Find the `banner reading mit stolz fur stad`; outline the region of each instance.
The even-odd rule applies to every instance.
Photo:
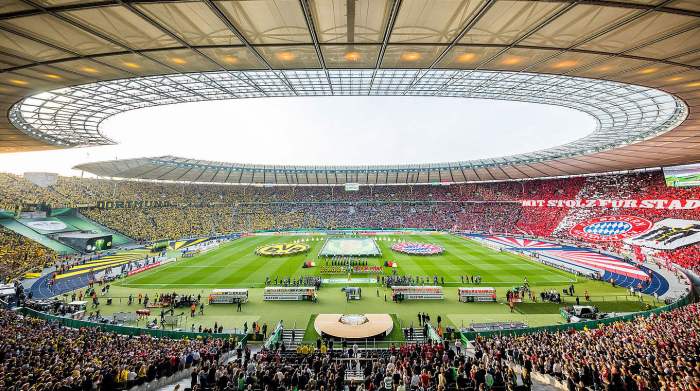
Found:
[[[555,207],[578,208],[592,208],[596,207],[601,208],[661,209],[678,210],[687,210],[700,208],[700,200],[688,199],[627,199],[623,200],[619,199],[579,199],[567,200],[554,199],[550,200],[521,200],[522,207]]]

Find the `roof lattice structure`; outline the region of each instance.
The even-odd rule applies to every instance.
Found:
[[[700,161],[700,125],[696,111],[700,101],[700,2],[693,0],[618,0],[584,1],[546,0],[209,0],[187,1],[153,0],[19,0],[0,2],[0,102],[0,153],[111,143],[99,134],[99,121],[121,111],[160,104],[200,100],[274,96],[339,95],[418,95],[480,97],[560,104],[585,111],[596,118],[599,126],[590,136],[565,146],[501,159],[447,163],[431,172],[480,180],[538,177],[641,168]]]

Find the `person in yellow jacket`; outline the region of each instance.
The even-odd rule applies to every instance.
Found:
[[[122,367],[117,377],[117,384],[123,385],[127,385],[126,384],[128,380],[129,371],[126,367]]]
[[[147,374],[147,368],[145,364],[142,364],[138,372],[138,378],[141,379],[145,379]]]

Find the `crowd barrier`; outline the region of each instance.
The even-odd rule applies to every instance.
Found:
[[[264,342],[264,348],[270,349],[272,347],[278,342],[282,340],[283,331],[284,329],[283,323],[281,320],[277,325],[275,329],[270,335],[268,339]]]
[[[461,332],[461,340],[466,345],[468,341],[474,340],[478,337],[486,338],[503,335],[512,336],[516,336],[532,334],[543,332],[554,333],[562,331],[573,330],[594,329],[604,325],[622,321],[630,321],[638,317],[647,317],[653,314],[657,314],[665,312],[685,306],[691,302],[691,296],[688,295],[668,305],[644,311],[603,319],[572,323],[525,328],[523,329],[499,330],[476,332]]]
[[[433,324],[428,323],[428,337],[432,342],[439,343],[443,343],[443,339],[442,338],[435,329],[432,325]]]
[[[144,335],[149,335],[157,338],[180,339],[215,338],[216,339],[233,339],[236,344],[240,343],[245,345],[249,335],[226,333],[204,333],[181,331],[164,330],[114,325],[92,322],[61,317],[23,307],[18,310],[23,315],[45,320],[58,323],[69,328],[79,328],[88,327],[97,328],[103,331],[123,335],[137,336]]]

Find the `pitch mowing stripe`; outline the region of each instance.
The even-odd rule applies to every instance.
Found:
[[[305,260],[314,259],[313,254],[317,254],[320,246],[326,242],[310,242],[310,250],[306,253],[283,257],[274,257],[269,260],[264,268],[260,267],[250,274],[250,278],[255,282],[263,282],[268,275],[273,280],[275,276],[284,277],[298,276],[302,274],[307,275],[316,275],[318,270],[314,268],[304,273],[302,265]],[[298,237],[292,237],[291,240],[298,240]]]
[[[545,265],[534,264],[530,261],[509,253],[500,253],[478,243],[464,241],[459,238],[450,237],[450,242],[457,242],[462,246],[467,247],[475,252],[488,256],[491,261],[478,267],[483,271],[482,276],[486,281],[484,274],[492,276],[488,279],[493,279],[492,272],[497,272],[501,277],[505,277],[504,274],[516,278],[523,277],[526,272],[530,282],[544,282],[561,281],[561,275],[557,273],[555,274],[543,267]],[[460,254],[454,254],[460,258],[465,258]],[[512,263],[513,259],[519,261],[518,263]],[[564,282],[571,282],[570,278]]]
[[[241,271],[240,265],[236,265],[240,262],[239,254],[248,251],[252,252],[264,241],[258,238],[251,238],[244,247],[234,246],[216,254],[204,254],[202,259],[198,259],[199,262],[204,262],[207,264],[226,267],[226,271],[219,274],[212,274],[205,270],[196,270],[174,281],[174,283],[185,283],[193,281],[204,281],[215,284],[218,283],[224,284],[224,280],[233,276],[239,279],[246,277]],[[249,258],[248,263],[254,262],[256,258]]]
[[[221,288],[222,284],[212,283],[185,283],[181,284],[163,283],[146,283],[144,284],[129,284],[124,286],[133,288],[138,287],[167,287],[171,286],[186,287],[200,287]],[[480,286],[507,287],[511,287],[522,284],[524,280],[515,280],[513,281],[483,282]],[[234,284],[229,284],[230,287],[235,287],[259,288],[264,287],[264,281],[252,283],[250,282],[242,282]],[[572,281],[563,280],[561,281],[552,281],[551,284],[541,282],[536,284],[537,287],[556,286],[569,283]],[[454,282],[448,283],[446,280],[445,288],[456,288],[465,285],[474,285],[460,282]],[[361,286],[376,286],[376,283],[358,283],[353,280],[350,284],[355,284]],[[346,282],[335,284],[329,284],[332,286],[343,286],[349,284]]]
[[[315,258],[324,241],[310,242],[311,248],[309,253],[286,257],[266,258],[255,255],[254,249],[263,244],[295,241],[300,237],[261,237],[238,239],[204,254],[153,270],[127,281],[126,286],[160,287],[171,286],[215,287],[238,286],[262,286],[265,278],[321,274],[318,268],[308,270],[302,268],[303,260]],[[460,284],[459,276],[465,274],[481,274],[485,283],[495,286],[510,286],[521,283],[525,274],[532,283],[543,285],[558,283],[571,283],[571,279],[561,280],[564,276],[569,277],[568,273],[550,270],[543,265],[509,253],[500,253],[477,243],[450,235],[410,235],[399,237],[404,241],[431,242],[445,246],[445,254],[434,257],[420,257],[394,253],[389,247],[396,242],[376,241],[384,255],[378,258],[370,258],[370,264],[379,264],[381,259],[397,260],[401,275],[444,276],[447,284],[453,286]],[[324,264],[323,260],[317,259],[319,267]],[[387,235],[382,238],[397,238]]]
[[[531,265],[531,268],[539,270],[541,273],[541,277],[547,281],[561,281],[555,277],[561,278],[563,276],[569,279],[568,282],[575,282],[578,280],[574,277],[572,280],[573,275],[555,268],[544,265],[532,260],[525,256],[521,256],[513,254],[504,253],[513,259],[521,260],[523,265]],[[461,241],[469,243],[489,251],[496,252],[494,250],[482,245],[481,244],[470,239],[465,238]]]
[[[149,283],[158,280],[160,284],[175,284],[179,282],[189,282],[198,280],[194,275],[197,271],[192,271],[183,274],[183,271],[172,271],[170,267],[201,263],[208,264],[207,260],[213,255],[217,257],[219,253],[225,254],[233,249],[238,245],[237,241],[243,239],[238,239],[209,252],[194,257],[189,259],[183,259],[175,263],[168,265],[163,268],[157,268],[139,275],[136,279],[128,282],[128,285],[136,285],[142,283]],[[255,246],[254,242],[251,246]]]
[[[256,283],[263,281],[251,281],[251,274],[258,270],[269,268],[270,262],[280,262],[283,258],[265,257],[261,257],[254,254],[254,250],[259,246],[277,241],[281,241],[277,238],[259,237],[255,243],[228,254],[229,259],[221,260],[216,263],[227,262],[231,269],[231,273],[223,274],[212,280],[222,285],[239,283],[247,280]],[[231,262],[232,257],[235,261]]]

